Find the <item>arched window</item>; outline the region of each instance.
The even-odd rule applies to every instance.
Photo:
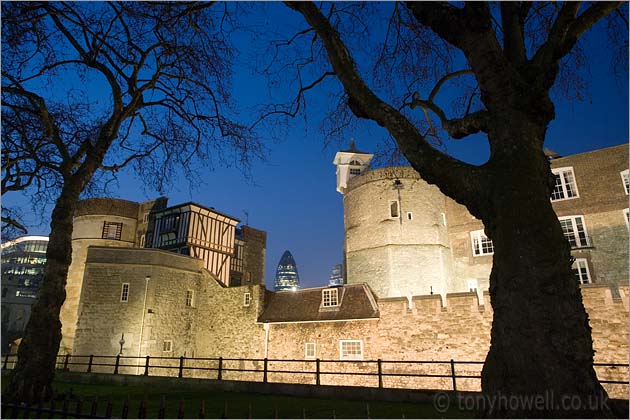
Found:
[[[356,166],[361,166],[363,165],[360,161],[356,160],[352,160],[349,164],[349,165]]]

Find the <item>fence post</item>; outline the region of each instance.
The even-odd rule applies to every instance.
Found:
[[[64,362],[63,371],[68,371],[69,355],[70,354],[66,354],[65,357]]]
[[[119,353],[116,357],[115,367],[114,372],[114,374],[118,374],[119,364],[120,359],[120,355]]]
[[[222,357],[219,357],[218,364],[218,373],[217,380],[222,380],[222,361],[223,361]]]
[[[183,370],[184,360],[184,356],[180,356],[179,368],[179,372],[178,377],[181,378],[183,377]]]
[[[268,363],[268,359],[266,358],[264,358],[264,364],[263,381],[265,383],[267,383],[267,377]]]
[[[3,369],[7,369],[9,355],[8,352],[5,356],[3,367]]]
[[[149,376],[149,371],[150,357],[148,354],[146,357],[145,367],[144,376]]]
[[[455,364],[453,359],[450,360],[451,369],[452,383],[453,387],[453,391],[457,391],[456,384],[455,368]]]
[[[318,357],[316,360],[316,385],[320,385],[320,360]]]
[[[380,359],[377,360],[378,372],[378,386],[379,388],[383,388],[382,368],[382,360]]]
[[[92,369],[93,357],[93,355],[90,355],[89,358],[88,366],[87,371],[87,373],[90,373]]]

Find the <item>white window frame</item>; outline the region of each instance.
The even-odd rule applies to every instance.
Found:
[[[185,302],[187,307],[194,307],[194,290],[188,289],[186,292],[186,300]]]
[[[551,169],[554,176],[559,176],[561,184],[560,185],[562,191],[563,197],[557,198],[553,198],[553,192],[550,198],[552,202],[554,202],[572,199],[579,198],[579,193],[576,180],[575,173],[573,170],[573,167],[564,167],[560,168]],[[567,187],[567,183],[564,174],[569,172],[573,182],[570,188],[573,195],[570,198],[568,195],[569,190]],[[555,183],[554,185],[554,192],[555,190]]]
[[[630,230],[630,209],[628,208],[622,210],[624,218],[625,221],[628,229]]]
[[[622,182],[624,189],[626,195],[629,195],[630,189],[630,172],[627,168],[626,170],[620,172],[620,177],[621,175]]]
[[[172,353],[173,351],[173,341],[171,340],[164,340],[163,343],[162,352],[167,353]]]
[[[305,359],[309,360],[312,359],[316,359],[316,343],[314,342],[309,342],[305,343]]]
[[[247,292],[244,294],[243,306],[248,307],[246,306],[250,306],[251,300],[251,293]]]
[[[340,360],[363,360],[364,349],[362,340],[340,340],[339,342]],[[343,347],[351,345],[354,347],[358,342],[360,354],[353,353],[348,352],[349,349]]]
[[[401,213],[400,210],[400,204],[398,200],[389,200],[388,203],[388,210],[389,218],[393,219],[397,219],[399,218]],[[392,210],[392,206],[395,202],[396,206],[396,214],[394,217]]]
[[[335,307],[339,306],[339,296],[337,288],[328,288],[322,290],[322,307],[326,308],[329,307]]]
[[[490,239],[485,235],[484,230],[478,230],[472,231],[470,233],[472,249],[473,256],[485,256],[494,254],[494,246],[491,239]],[[488,243],[489,241],[491,248],[492,246],[492,251],[488,251],[483,249],[483,242]]]
[[[143,235],[141,235],[140,240],[140,248],[144,248],[146,239],[146,237],[143,233]]]
[[[576,258],[572,265],[572,271],[577,269],[577,273],[579,284],[588,284],[592,283],[592,279],[587,259],[583,258]],[[585,268],[586,272],[586,278],[584,279],[582,278],[582,274],[581,268]]]
[[[560,222],[569,220],[571,221],[572,233],[575,241],[575,245],[571,244],[571,248],[575,249],[579,248],[583,248],[590,247],[590,242],[587,231],[585,219],[583,215],[574,215],[570,216],[557,217]],[[584,239],[580,238],[580,233],[578,227],[577,219],[580,219],[583,230]],[[563,229],[563,233],[566,239],[570,242],[569,238]]]
[[[120,302],[128,302],[129,298],[129,294],[130,284],[128,283],[122,283],[121,288]]]

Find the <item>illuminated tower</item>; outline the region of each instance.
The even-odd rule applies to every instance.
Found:
[[[296,263],[290,251],[286,250],[283,254],[278,264],[276,273],[275,284],[275,291],[295,290],[299,289],[299,277]]]

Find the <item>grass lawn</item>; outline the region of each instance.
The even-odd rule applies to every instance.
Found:
[[[111,400],[113,404],[112,416],[120,418],[124,400],[129,399],[128,418],[137,418],[139,405],[144,398],[147,402],[147,418],[156,418],[162,398],[166,404],[166,418],[177,418],[180,402],[184,403],[184,418],[198,418],[203,400],[205,407],[205,418],[214,418],[231,418],[277,418],[291,418],[467,418],[476,417],[474,412],[462,411],[452,408],[443,413],[438,412],[431,404],[394,403],[375,401],[344,400],[342,395],[335,400],[274,395],[252,394],[229,392],[209,392],[182,390],[175,387],[164,387],[122,386],[55,381],[54,386],[56,393],[83,397],[82,413],[89,413],[92,401],[97,397],[99,401],[98,416],[104,415],[107,400]],[[70,413],[75,411],[76,402],[71,402],[69,408]],[[4,377],[2,382],[3,390],[9,379]],[[56,407],[60,409],[62,404],[58,402]]]

